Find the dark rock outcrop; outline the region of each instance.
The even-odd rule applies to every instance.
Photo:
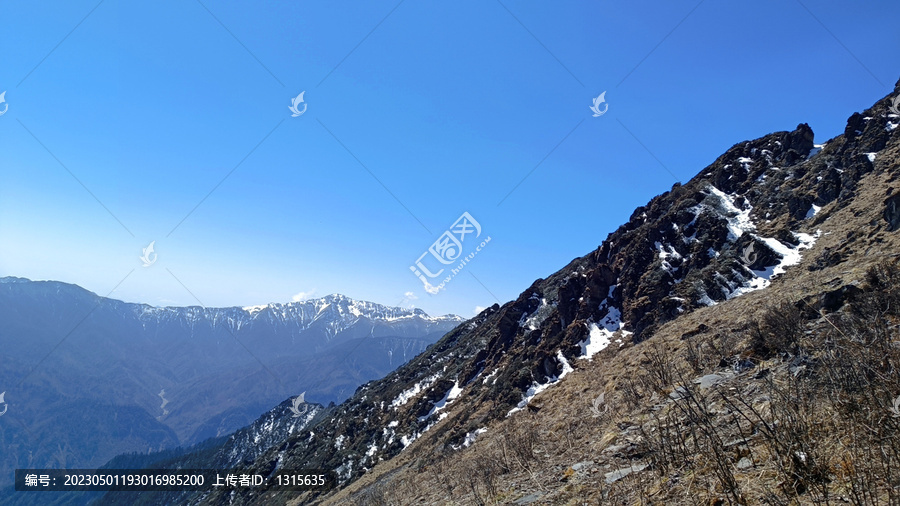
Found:
[[[896,194],[884,200],[884,205],[883,218],[887,221],[889,230],[894,231],[900,228],[900,194]]]

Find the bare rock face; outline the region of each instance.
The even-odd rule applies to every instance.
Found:
[[[891,196],[886,199],[885,198],[883,215],[888,224],[889,231],[894,231],[900,228],[900,193]]]

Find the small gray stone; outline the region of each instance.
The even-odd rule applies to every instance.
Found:
[[[725,377],[717,374],[708,374],[694,380],[694,383],[698,384],[701,389],[707,389],[725,380]]]
[[[538,500],[543,495],[539,493],[533,493],[523,497],[519,499],[513,503],[521,505],[529,504]]]
[[[593,462],[589,461],[585,461],[583,462],[579,462],[575,464],[574,464],[570,467],[575,471],[581,471],[585,469],[590,468],[593,464]]]
[[[680,400],[688,395],[688,391],[686,388],[679,386],[674,389],[669,395],[670,399],[675,400]]]
[[[627,467],[618,469],[614,471],[605,474],[605,481],[607,484],[611,484],[635,472],[641,471],[647,467],[647,464],[638,464]]]

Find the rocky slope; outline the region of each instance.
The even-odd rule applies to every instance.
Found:
[[[324,495],[268,490],[245,490],[227,498],[216,493],[196,495],[193,503],[294,504],[312,501],[369,503],[383,501],[388,493],[399,503],[571,502],[570,483],[578,484],[590,467],[596,473],[601,451],[607,486],[633,473],[642,484],[647,466],[665,476],[619,497],[627,502],[677,489],[684,495],[667,503],[695,500],[697,491],[680,483],[711,483],[704,492],[713,504],[748,502],[728,482],[724,458],[673,473],[650,436],[675,429],[713,442],[678,457],[686,462],[710,447],[721,457],[717,431],[695,420],[709,420],[708,408],[686,409],[667,426],[652,417],[693,396],[692,383],[679,376],[683,362],[694,364],[695,374],[724,368],[718,378],[752,374],[761,382],[772,371],[773,377],[797,375],[809,365],[798,358],[796,346],[775,344],[778,308],[765,313],[772,322],[753,328],[751,319],[777,294],[795,308],[801,302],[809,336],[828,326],[816,317],[842,308],[868,289],[892,285],[865,274],[865,264],[886,259],[897,251],[898,195],[894,192],[900,149],[896,128],[900,120],[890,109],[890,96],[850,118],[844,134],[816,146],[808,125],[737,144],[688,182],[652,199],[590,254],[576,259],[547,279],[538,279],[513,302],[493,306],[449,333],[428,350],[383,379],[367,383],[303,435],[294,435],[257,457],[251,468],[266,475],[281,469],[324,468],[334,470],[343,490]],[[796,476],[812,455],[798,449],[788,453]],[[564,456],[592,459],[562,467],[553,458]],[[756,430],[773,422],[761,416],[752,429],[737,423],[739,430]],[[700,385],[712,386],[721,380],[699,377]],[[668,359],[684,351],[686,358],[676,364]],[[603,420],[601,427],[588,425],[583,418]],[[573,396],[592,389],[605,395]],[[788,490],[774,478],[770,488]],[[631,377],[649,378],[638,386]],[[482,476],[498,476],[486,483]]]

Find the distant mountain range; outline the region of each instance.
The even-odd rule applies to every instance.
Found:
[[[362,383],[382,376],[417,355],[464,319],[453,315],[431,317],[421,310],[384,306],[335,294],[308,301],[240,308],[156,307],[104,298],[72,284],[8,277],[0,278],[0,386],[9,410],[0,419],[0,486],[11,483],[11,470],[17,467],[99,467],[118,453],[143,452],[193,444],[210,437],[226,435],[250,423],[273,406],[306,390],[308,400],[323,404],[345,400]]]

